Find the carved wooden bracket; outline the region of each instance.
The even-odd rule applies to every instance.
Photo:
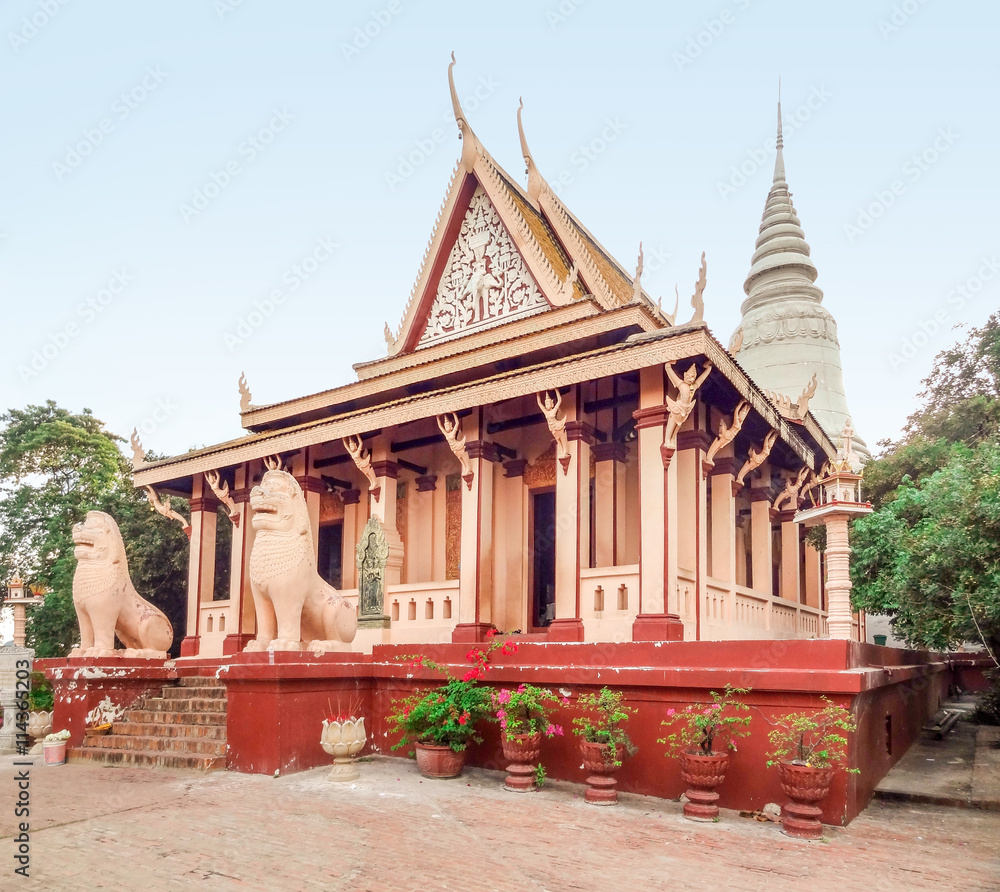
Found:
[[[379,502],[381,487],[377,482],[377,478],[372,465],[371,453],[365,449],[361,437],[357,435],[351,435],[342,439],[344,446],[357,468],[367,479],[369,483],[369,491],[375,500]]]
[[[782,505],[787,501],[791,502],[791,507],[794,509],[797,505],[799,492],[807,476],[811,473],[811,469],[805,466],[801,468],[796,477],[788,480],[784,489],[775,500],[772,507],[774,511],[779,511]]]
[[[147,485],[145,488],[147,492],[151,506],[155,511],[163,516],[176,521],[180,523],[187,537],[190,539],[192,529],[189,521],[180,514],[171,508],[171,501],[169,495],[162,502],[153,486]]]
[[[697,376],[697,367],[693,362],[681,378],[674,371],[674,362],[665,363],[665,369],[669,380],[678,391],[676,399],[666,396],[666,404],[668,409],[664,445],[672,449],[676,448],[677,434],[693,410],[696,404],[695,395],[713,368],[712,362],[706,359],[701,375]]]
[[[733,483],[734,496],[743,487],[746,475],[757,468],[766,461],[776,441],[778,432],[772,429],[766,436],[759,451],[751,448],[748,460],[744,464]]]
[[[552,435],[556,445],[556,457],[563,470],[564,475],[568,473],[571,456],[568,447],[567,424],[565,416],[560,413],[561,401],[561,396],[557,388],[536,393],[536,401],[544,416],[549,430]]]
[[[465,437],[462,431],[461,422],[456,413],[452,412],[436,416],[436,422],[450,449],[461,464],[462,478],[471,492],[474,477],[474,473],[471,466]]]
[[[707,477],[715,463],[714,458],[719,451],[734,440],[741,428],[750,410],[750,404],[745,400],[741,400],[735,408],[732,419],[728,425],[724,422],[720,422],[719,433],[709,448],[702,465],[703,477]]]
[[[220,486],[220,475],[218,470],[204,471],[204,478],[220,502],[226,506],[229,518],[233,525],[238,528],[240,524],[241,514],[241,510],[235,503],[231,496],[228,483],[223,481]]]

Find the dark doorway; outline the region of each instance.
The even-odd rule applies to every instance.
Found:
[[[341,522],[322,526],[319,530],[318,559],[318,571],[324,580],[335,588],[339,590],[342,584],[342,560],[343,526]]]
[[[532,603],[530,623],[533,628],[543,628],[548,626],[554,617],[555,605],[555,569],[556,503],[555,492],[550,490],[532,493],[531,500],[532,522],[531,558],[532,566]]]

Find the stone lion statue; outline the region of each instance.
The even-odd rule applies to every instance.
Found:
[[[115,655],[114,642],[116,634],[125,647],[124,656],[165,660],[173,638],[172,626],[164,613],[137,593],[131,580],[123,540],[116,521],[103,511],[89,511],[84,522],[74,525],[72,535],[75,546],[74,554],[78,562],[73,581],[73,601],[79,624],[81,645],[68,656],[106,657]]]
[[[302,490],[292,475],[282,470],[269,470],[251,492],[252,524],[256,533],[250,557],[249,574],[257,621],[257,637],[249,642],[245,651],[298,651],[303,649],[317,653],[332,650],[347,650],[357,631],[357,609],[318,575],[309,516]]]

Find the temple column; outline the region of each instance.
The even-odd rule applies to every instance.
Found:
[[[632,640],[683,640],[683,625],[676,614],[667,612],[668,603],[667,592],[676,592],[677,543],[676,532],[676,466],[661,448],[664,441],[667,410],[664,404],[664,373],[661,365],[640,369],[639,409],[635,413],[638,448],[640,531],[640,575],[639,612],[633,625]]]
[[[678,436],[678,452],[674,459],[677,463],[677,515],[693,519],[694,523],[678,523],[677,528],[678,565],[694,574],[694,606],[695,638],[700,640],[700,620],[702,607],[706,598],[707,558],[706,538],[707,534],[707,497],[705,477],[702,471],[702,462],[713,439],[706,431],[700,429],[681,430]],[[700,413],[700,405],[688,420],[689,425]]]
[[[526,570],[525,551],[523,546],[527,493],[522,476],[527,463],[525,459],[514,459],[503,463],[503,476],[496,479],[497,488],[495,512],[495,557],[494,564],[496,605],[493,619],[498,628],[507,630],[528,628],[528,619],[526,612]]]
[[[562,399],[562,409],[566,422],[568,464],[557,460],[555,471],[556,483],[555,604],[555,617],[548,627],[548,640],[553,641],[581,641],[585,639],[580,607],[580,569],[589,565],[590,535],[590,472],[591,450],[594,440],[593,428],[578,418],[582,414],[579,387],[574,387]]]
[[[204,602],[212,602],[214,590],[217,519],[216,511],[218,503],[201,474],[196,474],[193,479],[192,497],[189,503],[191,531],[189,557],[187,610],[187,622],[185,638],[181,642],[180,653],[182,657],[197,656],[200,647],[199,638],[200,605]]]
[[[751,515],[752,535],[751,546],[752,588],[755,592],[772,595],[773,584],[772,575],[773,566],[770,485],[770,472],[766,464],[760,476],[755,473],[751,488]]]
[[[781,524],[781,559],[780,598],[798,603],[800,599],[800,562],[799,557],[800,535],[800,525],[793,520],[795,511],[784,511],[779,515]]]
[[[807,541],[804,546],[805,550],[805,589],[806,605],[820,609],[821,605],[820,595],[821,585],[821,557],[819,552]]]
[[[487,631],[492,628],[493,563],[493,511],[494,493],[493,464],[498,457],[492,444],[481,441],[481,434],[485,429],[481,407],[461,421],[472,480],[461,479],[462,504],[461,527],[461,547],[458,622],[451,637],[454,642],[472,642],[484,640]]]
[[[397,493],[398,465],[389,459],[389,444],[387,436],[381,435],[376,437],[371,446],[372,468],[376,477],[376,486],[379,496],[376,500],[374,493],[369,493],[370,515],[378,518],[382,526],[389,551],[384,574],[385,595],[388,595],[388,586],[401,584],[404,550],[404,545],[397,529]]]
[[[409,497],[411,507],[407,530],[407,554],[408,558],[407,579],[410,583],[433,581],[434,529],[434,493],[437,487],[438,476],[427,475],[415,477],[413,490]]]
[[[848,522],[848,514],[833,514],[826,519],[827,539],[826,555],[827,567],[827,589],[829,601],[827,623],[830,639],[853,640],[853,619],[850,601],[850,594],[852,587],[849,562],[851,550],[849,543]]]
[[[735,582],[736,586],[747,587],[746,539],[747,525],[747,519],[737,513],[735,520]]]
[[[624,495],[624,465],[628,450],[624,443],[609,442],[595,444],[592,450],[596,464],[594,493],[595,501],[595,567],[608,567],[617,565],[617,531],[621,516],[619,512]]]
[[[223,642],[223,654],[227,655],[241,652],[254,635],[256,619],[249,577],[249,559],[254,539],[254,532],[251,521],[252,513],[249,502],[249,465],[245,463],[235,471],[235,486],[231,495],[239,511],[239,524],[233,527],[231,556],[229,621],[233,624],[231,629],[227,627],[227,635]]]
[[[344,506],[344,513],[342,537],[342,587],[345,591],[358,588],[356,560],[356,549],[359,539],[360,533],[368,519],[359,517],[361,510],[361,490],[357,489],[342,491],[341,496]]]
[[[309,453],[307,448],[302,454],[294,456],[291,472],[302,489],[308,512],[313,543],[314,556],[318,559],[319,549],[319,525],[321,494],[325,488],[319,476],[310,468]]]
[[[733,494],[733,484],[736,471],[732,457],[717,458],[710,472],[712,486],[710,508],[712,519],[711,529],[712,559],[709,574],[712,578],[727,585],[728,589],[724,622],[730,626],[735,621],[735,596],[739,573],[737,561],[738,547],[742,547],[742,530],[738,525],[736,510],[736,500]]]

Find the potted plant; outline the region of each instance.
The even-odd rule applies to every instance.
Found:
[[[711,703],[693,703],[680,710],[667,709],[667,717],[661,724],[672,732],[657,741],[666,746],[666,756],[680,758],[682,778],[688,785],[683,813],[689,820],[717,821],[719,812],[717,804],[719,796],[715,789],[723,783],[729,760],[729,750],[736,751],[734,740],[749,735],[750,714],[748,706],[737,698],[750,693],[750,688],[736,688],[728,684],[722,694],[710,690]]]
[[[354,760],[366,743],[366,736],[364,718],[360,716],[361,704],[351,703],[346,711],[342,711],[339,700],[336,713],[328,703],[328,715],[323,719],[320,743],[325,752],[334,757],[334,764],[328,777],[330,781],[341,782],[359,780],[360,774]]]
[[[67,742],[71,733],[67,730],[60,730],[60,731],[48,734],[43,740],[44,762],[45,766],[54,765],[61,765],[65,763]]]
[[[843,767],[850,773],[858,773],[859,769],[846,767],[848,738],[844,735],[857,731],[856,720],[849,710],[834,704],[824,696],[825,708],[806,712],[790,713],[779,720],[769,735],[768,767],[777,766],[782,787],[791,802],[782,809],[783,832],[787,835],[805,839],[818,839],[822,836],[821,808],[817,805],[828,793],[836,767]]]
[[[36,745],[47,735],[51,732],[53,719],[54,693],[51,683],[41,671],[36,670],[31,673],[28,700],[29,715],[28,719],[27,732],[35,741]]]
[[[402,734],[401,738],[393,747],[393,751],[412,744],[419,771],[427,777],[440,778],[456,777],[461,773],[469,743],[483,741],[477,727],[483,720],[493,720],[490,692],[480,683],[490,669],[490,657],[498,649],[504,654],[516,653],[517,646],[514,642],[501,640],[492,629],[486,649],[475,647],[465,656],[472,665],[460,679],[451,669],[425,657],[403,657],[416,668],[430,668],[443,674],[448,680],[431,690],[419,690],[408,696],[394,700],[388,718],[392,730]]]
[[[549,721],[549,713],[557,702],[567,707],[570,701],[564,697],[560,700],[549,690],[529,684],[520,684],[516,690],[502,689],[492,695],[493,708],[501,729],[501,740],[504,757],[510,762],[504,785],[505,789],[516,792],[533,792],[544,783],[545,773],[544,767],[539,760],[542,735],[550,737],[563,735],[563,728]]]
[[[617,801],[616,781],[612,775],[617,768],[621,767],[623,755],[634,755],[637,749],[629,737],[624,726],[633,710],[623,705],[624,695],[604,686],[598,694],[590,693],[578,697],[577,705],[584,710],[584,714],[573,719],[574,733],[582,738],[581,751],[584,766],[591,774],[585,779],[588,786],[585,795],[585,802],[597,805],[614,805]]]

